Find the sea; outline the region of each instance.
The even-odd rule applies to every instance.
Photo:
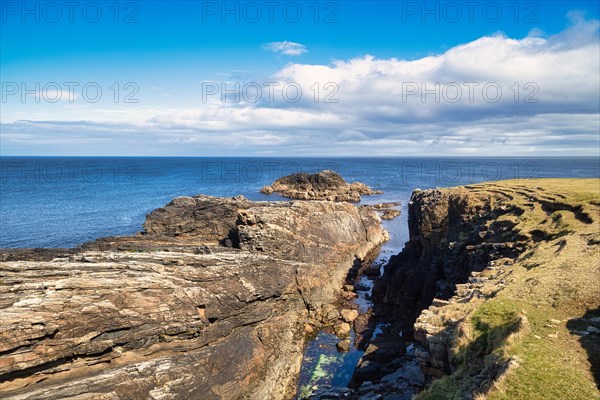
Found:
[[[413,189],[455,186],[495,180],[521,180],[531,178],[560,177],[600,177],[600,158],[594,158],[380,158],[217,158],[183,157],[12,157],[2,156],[0,160],[0,248],[42,247],[72,247],[103,236],[133,234],[140,231],[146,215],[155,208],[163,206],[175,197],[202,194],[227,197],[241,195],[253,200],[287,200],[277,196],[260,194],[258,190],[281,176],[296,172],[316,172],[326,169],[336,170],[348,181],[360,181],[376,189],[383,190],[384,194],[364,197],[363,203],[400,201],[405,208]],[[401,216],[391,229],[403,232]],[[403,243],[404,238],[392,234],[392,241]]]

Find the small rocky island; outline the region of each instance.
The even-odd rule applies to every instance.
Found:
[[[348,183],[336,172],[329,170],[325,170],[316,174],[301,173],[297,173],[277,179],[272,185],[263,187],[260,192],[266,194],[276,193],[284,197],[303,200],[321,200],[336,201],[359,202],[362,195],[382,194],[382,191],[374,190],[363,183],[358,182]]]

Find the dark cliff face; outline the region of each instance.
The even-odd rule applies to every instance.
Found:
[[[466,188],[457,188],[448,190],[413,191],[408,209],[409,239],[402,252],[392,257],[384,269],[384,273],[376,282],[373,291],[375,310],[373,323],[387,325],[383,333],[371,341],[353,376],[352,387],[357,388],[360,395],[364,390],[382,394],[397,393],[414,394],[423,389],[428,380],[425,376],[439,376],[450,372],[449,353],[445,343],[432,341],[427,334],[420,336],[422,329],[416,325],[417,319],[429,306],[447,304],[473,275],[484,269],[491,261],[504,257],[513,257],[522,250],[522,243],[512,243],[522,239],[511,223],[498,221],[498,217],[508,214],[519,215],[523,211],[506,203],[499,204],[497,199],[488,192],[474,192]],[[404,340],[399,338],[400,333],[405,340],[418,342],[408,354]]]
[[[402,252],[390,260],[374,289],[375,311],[370,324],[381,331],[370,340],[354,374],[350,393],[343,392],[345,398],[390,398],[399,395],[407,399],[426,389],[418,398],[435,399],[448,397],[469,399],[486,397],[488,393],[501,393],[500,397],[541,397],[593,398],[597,392],[592,376],[597,367],[598,349],[590,344],[600,333],[600,313],[597,279],[600,268],[598,261],[600,203],[598,199],[598,180],[542,179],[522,182],[516,181],[492,182],[455,188],[413,192],[408,212],[410,239]],[[564,367],[567,360],[580,360],[577,367]],[[580,357],[584,351],[588,351],[588,360]],[[527,368],[522,367],[521,360],[527,360]]]
[[[472,272],[482,270],[489,261],[517,250],[504,242],[518,238],[518,234],[512,231],[510,224],[494,223],[494,219],[505,213],[520,212],[509,208],[494,208],[494,199],[489,196],[471,195],[467,189],[449,192],[440,190],[416,191],[412,195],[408,210],[408,218],[410,238],[402,252],[390,259],[382,277],[376,284],[375,295],[379,305],[394,315],[406,319],[407,325],[411,325],[422,310],[430,305],[434,298],[446,300],[452,296],[458,283],[464,283]]]

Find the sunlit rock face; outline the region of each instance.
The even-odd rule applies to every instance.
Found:
[[[142,398],[179,399],[197,398],[208,399],[282,399],[292,395],[301,363],[306,321],[318,316],[324,306],[332,302],[343,285],[345,276],[355,260],[363,258],[388,238],[374,211],[346,203],[324,202],[296,202],[282,203],[252,202],[242,197],[224,199],[204,196],[178,198],[148,216],[142,233],[134,236],[104,238],[69,251],[39,252],[13,250],[3,251],[0,266],[0,389],[3,399],[63,399],[67,398],[130,399]]]

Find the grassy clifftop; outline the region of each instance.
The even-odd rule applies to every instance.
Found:
[[[418,399],[600,399],[600,239],[600,179],[538,179],[530,180],[495,182],[441,190],[448,195],[459,196],[475,204],[485,201],[492,217],[485,223],[508,226],[512,236],[510,241],[518,242],[523,250],[516,257],[496,259],[480,272],[474,272],[467,284],[457,285],[456,296],[448,302],[439,301],[421,314],[415,326],[424,341],[442,343],[448,350],[451,373],[434,382],[431,387],[420,395]],[[465,246],[472,251],[486,251],[484,248],[473,250],[473,246]]]

